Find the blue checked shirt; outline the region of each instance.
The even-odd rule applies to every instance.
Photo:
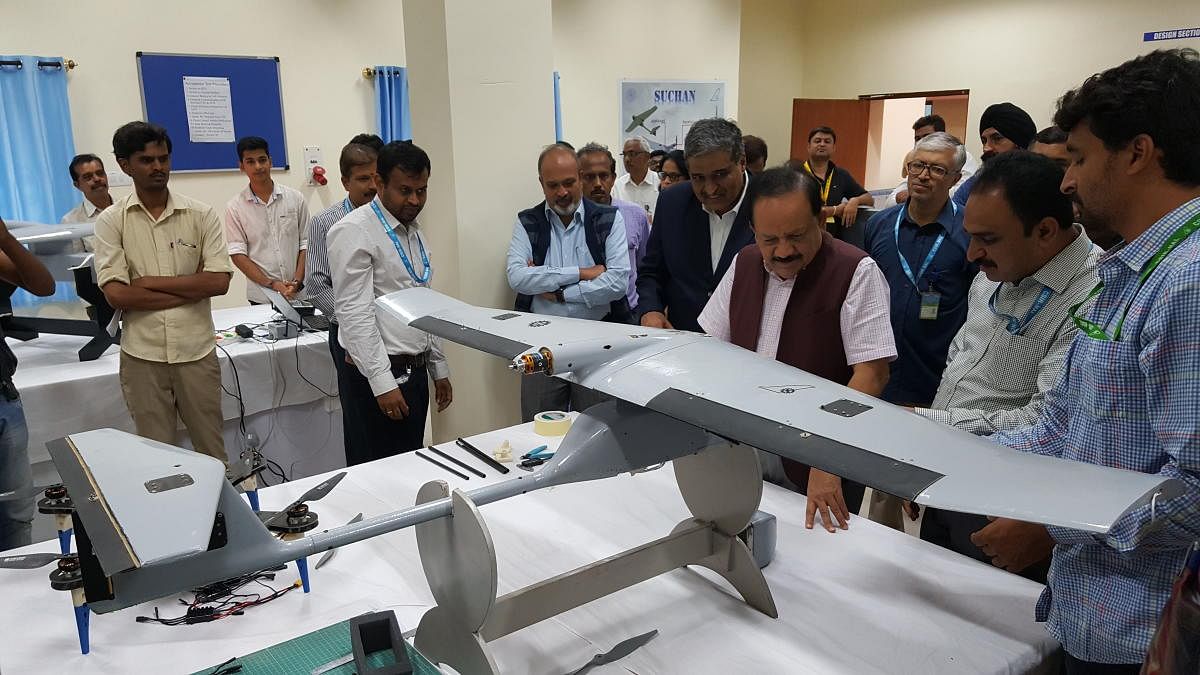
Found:
[[[1072,344],[1064,371],[1047,397],[1044,412],[1035,425],[992,437],[1014,449],[1180,479],[1187,487],[1179,497],[1157,500],[1153,522],[1149,505],[1127,513],[1115,523],[1106,537],[1055,527],[1047,528],[1056,542],[1047,588],[1037,604],[1036,614],[1071,655],[1082,660],[1106,663],[1141,663],[1171,589],[1193,542],[1200,540],[1200,234],[1194,234],[1166,257],[1138,291],[1138,273],[1176,229],[1200,212],[1200,197],[1174,209],[1133,241],[1104,255],[1096,268],[1105,285],[1087,316],[1112,334],[1123,310],[1133,299],[1119,341],[1094,340],[1081,331]]]
[[[311,217],[308,227],[308,250],[306,259],[305,288],[307,299],[332,321],[335,316],[335,299],[328,256],[327,235],[332,226],[354,209],[347,199],[343,199],[321,212]]]

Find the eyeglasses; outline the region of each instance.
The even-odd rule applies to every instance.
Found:
[[[633,158],[642,155],[648,155],[648,152],[639,150],[633,151],[625,151],[621,153],[621,156],[627,158]]]
[[[920,161],[911,161],[906,164],[907,171],[910,175],[917,176],[921,175],[924,171],[928,170],[932,178],[939,179],[945,177],[950,171],[946,168],[938,165],[925,163]]]
[[[669,180],[673,182],[677,182],[683,180],[684,178],[683,174],[675,172],[659,172],[660,178],[664,180]]]

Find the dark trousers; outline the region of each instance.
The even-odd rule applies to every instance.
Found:
[[[346,381],[344,388],[343,419],[349,430],[346,451],[347,466],[351,466],[422,448],[429,401],[429,385],[426,366],[413,367],[407,381],[398,386],[409,408],[409,414],[402,419],[396,420],[387,417],[380,408],[367,380],[354,365],[348,364]],[[404,375],[404,369],[393,367],[393,376]]]
[[[925,507],[920,534],[921,539],[983,562],[990,563],[990,558],[970,540],[972,534],[986,526],[990,522],[985,516]],[[1046,584],[1050,558],[1046,559],[1022,571],[1020,575],[1036,582]]]
[[[1108,664],[1088,662],[1077,659],[1064,651],[1064,657],[1062,673],[1066,675],[1137,675],[1141,672],[1142,664]]]
[[[351,436],[352,422],[348,419],[349,401],[349,371],[357,371],[355,367],[347,363],[345,350],[338,342],[338,326],[336,322],[330,322],[328,337],[329,348],[335,369],[338,385],[338,394],[342,412],[343,434],[343,445],[344,451],[348,451],[351,446]]]
[[[807,488],[810,470],[809,466],[793,460],[782,459],[784,470],[789,480],[796,485],[800,494],[807,495]],[[848,512],[853,516],[857,516],[861,508],[865,492],[865,485],[844,479],[842,479],[842,489]]]
[[[543,374],[525,375],[521,380],[521,406],[523,422],[531,422],[537,413],[550,410],[567,411],[582,411],[591,406],[609,399],[610,397],[582,386],[561,379]]]

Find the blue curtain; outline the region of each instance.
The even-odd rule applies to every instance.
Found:
[[[556,142],[564,141],[562,119],[562,113],[560,95],[560,76],[558,72],[554,70],[553,77],[554,117],[555,123]]]
[[[67,167],[75,152],[67,90],[66,67],[39,66],[38,63],[62,63],[61,57],[0,56],[0,61],[21,63],[20,67],[13,65],[0,65],[0,218],[56,223],[80,198],[71,182]]]
[[[374,82],[376,98],[376,116],[380,137],[386,142],[412,139],[411,122],[409,109],[408,86],[406,68],[395,66],[375,66]]]

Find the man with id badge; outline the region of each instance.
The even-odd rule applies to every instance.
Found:
[[[377,153],[376,197],[339,220],[328,232],[328,253],[332,276],[339,341],[346,351],[346,361],[355,367],[348,369],[348,407],[343,416],[350,429],[347,464],[354,465],[422,448],[429,401],[429,378],[433,378],[438,412],[445,410],[453,400],[449,371],[439,338],[413,328],[377,321],[375,298],[403,289],[429,285],[433,272],[426,243],[416,219],[425,205],[431,165],[427,153],[410,142],[398,141],[387,144]]]
[[[1064,172],[1054,160],[1020,149],[992,158],[974,182],[963,226],[972,239],[967,257],[982,269],[970,288],[968,318],[951,343],[946,368],[931,407],[914,409],[921,416],[982,436],[1035,424],[1044,407],[1046,394],[1057,381],[1078,329],[1070,318],[1070,307],[1084,300],[1097,281],[1096,264],[1102,252],[1073,221],[1071,199],[1060,190]],[[1044,583],[1052,543],[1043,526],[1002,519],[993,523],[985,516],[927,508],[921,526],[921,538],[987,563],[1000,558],[1008,570]],[[910,507],[910,517],[917,517],[916,507]]]
[[[226,294],[234,268],[227,250],[224,228],[214,208],[169,190],[171,141],[164,128],[143,122],[130,122],[115,131],[112,148],[121,169],[131,177],[135,190],[101,213],[95,227],[95,265],[97,281],[110,305],[123,313],[119,380],[138,435],[176,446],[177,419],[182,419],[195,450],[227,462],[222,431],[220,367],[216,356],[210,297]]]

